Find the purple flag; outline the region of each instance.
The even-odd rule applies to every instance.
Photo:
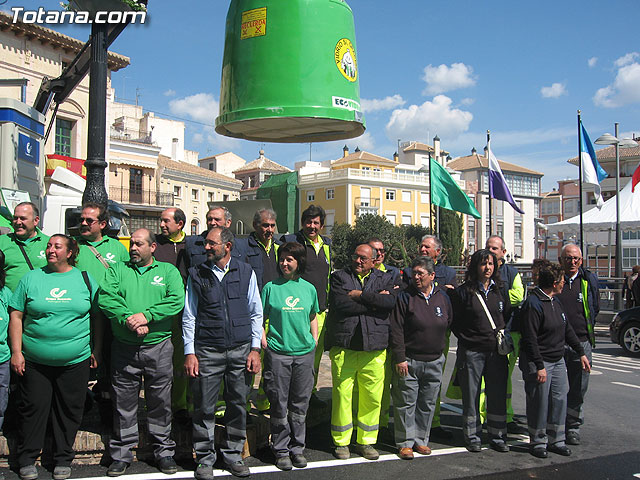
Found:
[[[510,204],[513,208],[515,210],[521,214],[525,212],[518,207],[509,189],[504,176],[497,160],[491,151],[490,146],[490,141],[487,145],[488,149],[489,162],[488,164],[489,196],[492,198],[504,201]]]

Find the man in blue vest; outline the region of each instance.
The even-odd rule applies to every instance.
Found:
[[[251,473],[243,461],[241,455],[246,437],[246,402],[250,392],[252,375],[259,371],[263,315],[256,277],[250,265],[231,258],[234,236],[228,228],[212,227],[205,238],[207,262],[190,268],[183,317],[183,334],[185,358],[185,372],[190,379],[194,405],[193,424],[193,442],[198,466],[195,473],[196,480],[212,480],[216,453],[214,444],[215,411],[221,384],[224,378],[226,407],[224,417],[224,423],[226,428],[224,445],[219,449],[226,467],[234,476],[245,477]]]
[[[592,364],[592,349],[595,345],[595,336],[594,329],[596,318],[599,312],[599,294],[598,279],[595,274],[582,267],[582,251],[576,244],[566,244],[562,249],[559,261],[565,271],[565,284],[561,293],[557,296],[563,308],[567,318],[579,339],[590,364]],[[588,386],[590,373],[582,369],[579,353],[566,345],[565,350],[565,360],[569,382],[569,392],[567,396],[566,443],[570,445],[580,445],[580,440],[579,428],[584,422],[583,405]]]

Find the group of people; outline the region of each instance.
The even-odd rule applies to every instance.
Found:
[[[331,434],[337,459],[350,458],[350,448],[367,459],[378,459],[376,444],[380,427],[388,425],[390,404],[394,410],[394,437],[401,459],[430,454],[429,435],[452,436],[440,425],[439,398],[451,331],[459,341],[451,389],[459,389],[463,404],[463,437],[469,452],[480,452],[482,421],[485,417],[490,447],[500,452],[509,451],[505,436],[516,428],[511,403],[511,374],[518,358],[525,384],[527,420],[532,454],[544,458],[549,451],[570,455],[567,444],[578,445],[583,403],[588,383],[595,317],[599,311],[597,277],[581,267],[581,252],[575,244],[563,247],[560,266],[543,261],[535,264],[537,288],[528,297],[518,270],[504,261],[505,247],[501,237],[489,237],[486,248],[473,253],[462,285],[457,285],[455,271],[441,262],[442,244],[433,234],[423,238],[413,263],[402,271],[385,263],[385,244],[377,237],[355,247],[349,268],[333,271],[331,241],[321,234],[326,217],[322,207],[311,205],[302,214],[300,232],[275,238],[277,214],[269,208],[256,211],[251,235],[236,239],[231,230],[231,213],[223,206],[212,206],[206,215],[207,231],[189,237],[184,233],[186,215],[176,207],[161,212],[159,236],[143,228],[132,233],[129,253],[119,241],[106,235],[107,213],[103,205],[85,204],[80,217],[80,234],[76,239],[59,233],[49,238],[38,229],[39,215],[36,205],[26,202],[15,207],[12,234],[0,236],[0,316],[8,328],[0,328],[0,410],[6,407],[10,368],[19,378],[21,429],[18,457],[21,480],[36,480],[36,464],[49,420],[54,441],[55,480],[69,478],[75,436],[81,420],[90,368],[98,368],[98,391],[112,406],[112,430],[108,450],[112,460],[106,474],[114,477],[126,473],[138,441],[138,402],[142,383],[150,438],[159,471],[176,473],[175,444],[171,437],[172,421],[191,421],[197,480],[211,480],[218,453],[225,468],[239,478],[251,474],[241,455],[246,438],[247,404],[256,373],[263,371],[256,406],[270,412],[271,446],[278,469],[305,468],[305,421],[309,405],[323,405],[315,391],[322,353],[328,351],[332,373]],[[224,401],[224,439],[220,445],[213,444],[217,409]],[[497,338],[506,329],[515,351],[499,350]]]

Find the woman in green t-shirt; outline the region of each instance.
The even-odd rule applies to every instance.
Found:
[[[18,408],[22,416],[21,428],[22,434],[18,449],[19,474],[22,480],[35,480],[38,475],[35,462],[43,447],[47,423],[50,417],[54,441],[54,479],[61,480],[70,477],[70,466],[74,456],[73,445],[82,417],[90,368],[96,368],[101,334],[98,321],[94,335],[95,350],[91,352],[91,312],[96,299],[97,283],[87,274],[74,267],[78,246],[73,238],[61,234],[51,236],[46,249],[47,266],[28,272],[20,281],[9,303],[10,311],[9,333],[11,344],[11,368],[20,378],[21,401]]]
[[[316,290],[314,286],[300,277],[306,267],[306,248],[297,242],[287,242],[278,248],[278,261],[281,277],[266,284],[262,292],[264,318],[269,320],[269,331],[263,334],[262,346],[265,350],[263,375],[265,391],[271,404],[270,420],[272,449],[276,458],[275,466],[282,470],[291,470],[293,466],[300,468],[306,467],[307,461],[303,454],[305,446],[306,416],[314,381],[314,357],[318,334],[316,315],[319,309]]]
[[[0,431],[4,422],[4,416],[8,402],[8,398],[10,374],[10,359],[11,353],[7,341],[8,326],[9,322],[8,306],[12,293],[10,289],[5,284],[6,277],[5,266],[5,254],[0,249]]]

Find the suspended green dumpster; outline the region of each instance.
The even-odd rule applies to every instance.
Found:
[[[297,172],[291,172],[270,176],[258,189],[256,195],[256,199],[270,199],[273,207],[277,214],[277,224],[278,232],[283,233],[287,232],[291,233],[297,230],[299,212],[298,209],[299,204],[297,183],[298,181]]]
[[[359,70],[352,10],[343,0],[232,0],[227,16],[220,100],[220,115],[216,120],[216,131],[222,135],[256,141],[291,143],[318,142],[354,138],[365,132],[365,124],[360,105],[359,84]]]

